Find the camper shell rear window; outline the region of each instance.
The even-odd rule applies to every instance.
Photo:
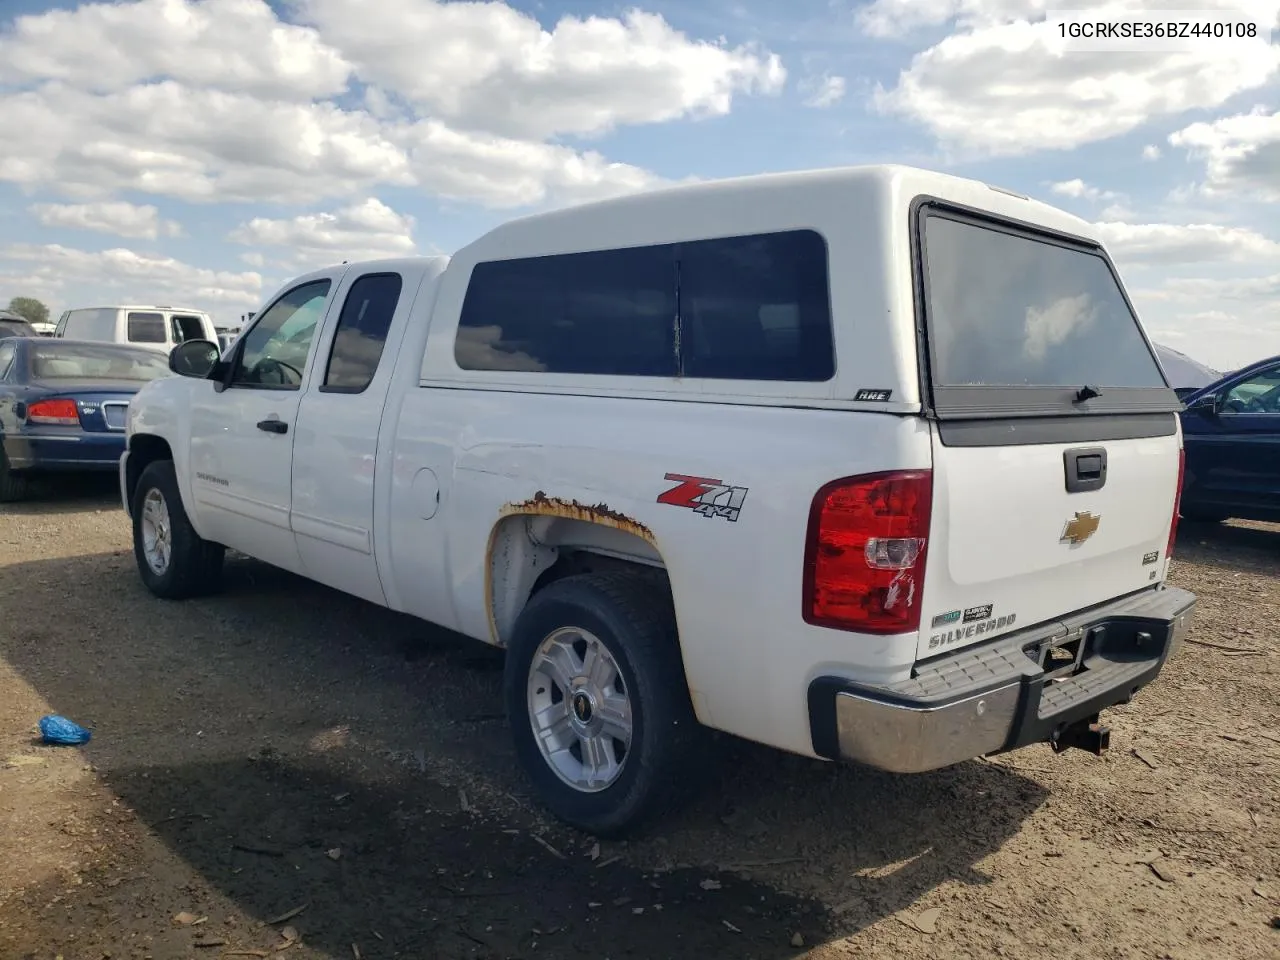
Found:
[[[1171,412],[1181,408],[1175,392],[1168,386],[1151,346],[1109,260],[1098,247],[1083,241],[1046,233],[927,202],[919,207],[916,224],[918,288],[926,345],[925,357],[935,414],[941,418],[1056,415],[1066,413]]]

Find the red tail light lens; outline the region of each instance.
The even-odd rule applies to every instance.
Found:
[[[29,406],[26,419],[30,423],[60,425],[78,425],[80,421],[75,401],[67,399],[38,400]]]
[[[1169,536],[1166,553],[1166,557],[1171,557],[1174,551],[1176,536],[1180,514],[1180,505],[1185,473],[1185,449],[1179,449],[1179,468]]]
[[[803,581],[803,616],[807,623],[866,633],[889,634],[919,630],[927,540],[931,516],[932,478],[930,470],[865,475],[836,481],[820,489],[811,507]]]

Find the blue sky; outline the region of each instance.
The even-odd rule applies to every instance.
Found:
[[[55,311],[96,302],[183,302],[231,322],[299,271],[339,260],[414,252],[450,252],[508,216],[678,180],[883,161],[942,169],[1020,190],[1105,225],[1106,235],[1149,329],[1163,342],[1224,370],[1280,349],[1280,44],[1203,41],[1184,50],[1072,53],[1054,39],[1044,11],[1074,4],[1041,0],[739,0],[456,4],[424,0],[133,0],[93,3],[8,0],[0,7],[0,118],[12,148],[0,158],[0,296],[37,295]],[[1128,0],[1128,9],[1218,8],[1272,23],[1280,5],[1259,0]]]

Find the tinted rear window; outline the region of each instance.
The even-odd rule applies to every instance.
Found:
[[[128,340],[132,342],[151,343],[167,343],[166,328],[164,315],[156,313],[130,312],[127,317],[127,332]]]
[[[25,322],[5,320],[0,320],[0,337],[14,337],[35,336],[34,328]]]
[[[54,344],[44,342],[30,348],[30,366],[32,378],[42,380],[71,379],[114,379],[146,382],[169,374],[167,358],[154,352],[88,344]]]
[[[1166,387],[1165,381],[1107,262],[1091,252],[931,214],[925,219],[924,246],[928,289],[927,312],[934,384],[947,386]]]
[[[812,230],[481,263],[474,268],[461,316],[454,357],[462,369],[644,376],[823,381],[834,375],[834,364],[825,240]]]

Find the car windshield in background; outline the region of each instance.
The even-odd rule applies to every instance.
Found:
[[[931,213],[925,218],[924,249],[928,283],[927,310],[934,385],[952,387],[991,386],[1166,388],[1165,380],[1106,260],[1090,252]]]
[[[167,358],[147,351],[86,344],[42,344],[32,347],[30,361],[32,378],[41,380],[62,379],[108,379],[146,382],[170,374]]]
[[[27,337],[36,335],[34,328],[28,323],[24,321],[4,319],[0,319],[0,338],[9,337]]]

